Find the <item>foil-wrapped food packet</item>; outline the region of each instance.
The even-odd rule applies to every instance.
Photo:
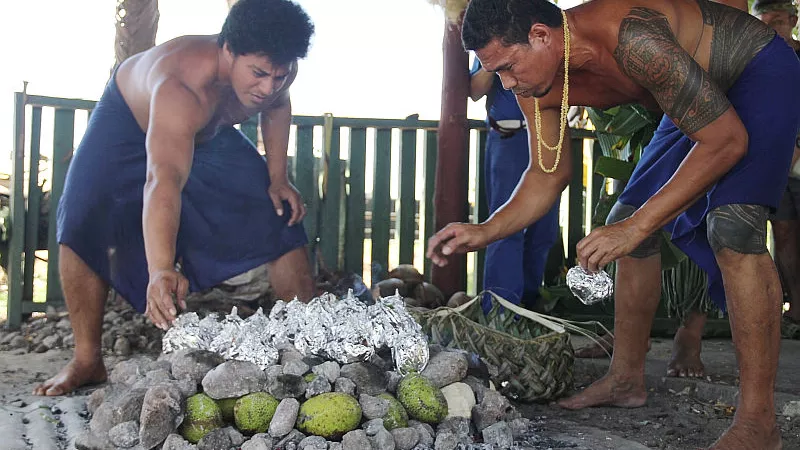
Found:
[[[397,369],[402,373],[424,370],[429,358],[427,339],[420,326],[407,312],[402,298],[398,295],[383,298],[368,306],[350,291],[346,297],[339,299],[331,294],[325,294],[305,304],[297,300],[289,302],[277,301],[267,317],[261,309],[246,319],[241,319],[235,307],[222,320],[214,313],[200,320],[195,312],[182,314],[164,336],[162,348],[165,353],[187,348],[210,350],[226,358],[253,362],[263,369],[278,362],[279,355],[278,348],[289,343],[305,355],[314,355],[334,360],[342,364],[368,360],[381,348],[388,347],[392,352]]]
[[[412,372],[421,372],[426,366],[429,359],[429,348],[427,340],[423,334],[414,332],[405,332],[398,335],[396,339],[395,344],[392,348],[392,355],[397,371],[404,376]]]
[[[595,273],[591,273],[585,270],[580,266],[574,266],[568,272],[566,278],[567,285],[572,293],[583,303],[587,305],[591,305],[613,297],[613,281],[606,271],[601,270]]]

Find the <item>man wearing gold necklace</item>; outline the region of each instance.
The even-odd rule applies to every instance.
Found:
[[[605,226],[594,230],[577,245],[579,264],[592,272],[617,260],[615,307],[615,348],[608,374],[578,395],[562,401],[560,406],[575,409],[598,405],[637,407],[645,404],[644,365],[650,326],[660,298],[660,229],[670,231],[673,241],[708,273],[711,297],[729,310],[740,373],[740,399],[733,424],[712,447],[716,449],[779,449],[781,441],[774,414],[774,387],[780,340],[780,287],[777,272],[765,244],[767,214],[777,206],[786,185],[796,133],[799,127],[800,63],[791,48],[767,26],[742,11],[704,0],[595,0],[563,12],[545,0],[472,0],[464,16],[462,38],[466,49],[475,51],[485,69],[499,74],[505,88],[514,90],[530,131],[531,162],[511,199],[482,224],[450,224],[430,239],[428,255],[436,265],[446,265],[448,255],[475,250],[515,232],[544,215],[571,178],[570,152],[561,150],[569,138],[565,117],[570,104],[604,108],[634,102],[666,114]]]

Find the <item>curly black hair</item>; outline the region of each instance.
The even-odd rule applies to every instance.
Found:
[[[464,16],[462,30],[462,42],[465,50],[477,50],[486,46],[493,38],[499,38],[504,45],[510,45],[528,42],[528,36],[531,26],[538,22],[552,28],[560,27],[562,23],[562,16],[559,8],[554,4],[546,0],[471,0]]]
[[[231,9],[223,25],[217,41],[221,48],[226,42],[234,55],[255,54],[266,55],[274,64],[284,65],[307,55],[311,37],[314,32],[314,26],[310,18],[300,6],[289,0],[239,0]]]

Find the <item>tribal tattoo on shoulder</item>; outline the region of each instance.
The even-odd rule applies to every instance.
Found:
[[[727,7],[719,3],[706,0],[697,0],[703,16],[704,24],[713,26],[713,34],[709,67],[709,73],[717,85],[725,92],[735,83],[747,65],[759,51],[763,49],[776,35],[773,29],[763,23],[757,18],[733,8]]]
[[[652,9],[643,7],[634,7],[621,22],[618,38],[618,45],[614,52],[614,56],[623,73],[650,91],[664,111],[683,132],[690,135],[704,127],[719,117],[731,106],[724,93],[713,83],[709,74],[705,72],[679,44],[672,31],[665,15]]]

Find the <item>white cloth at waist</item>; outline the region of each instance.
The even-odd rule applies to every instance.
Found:
[[[504,119],[502,120],[497,120],[496,123],[501,127],[505,129],[516,129],[525,127],[525,122],[521,120]]]

